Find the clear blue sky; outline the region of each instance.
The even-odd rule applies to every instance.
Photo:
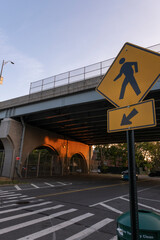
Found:
[[[1,11],[0,18],[0,62],[10,60],[14,62],[14,65],[9,63],[5,65],[3,71],[4,83],[0,87],[0,101],[13,98],[24,95],[29,93],[30,82],[36,81],[45,78],[77,68],[85,66],[114,57],[118,54],[125,42],[130,42],[139,46],[146,47],[160,43],[160,19],[159,15],[160,7],[160,0],[60,0],[0,0],[0,7]]]

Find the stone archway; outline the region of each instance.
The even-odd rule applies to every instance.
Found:
[[[22,168],[22,173],[21,171],[22,177],[50,177],[56,175],[60,175],[61,171],[61,164],[60,164],[58,152],[51,146],[49,145],[43,145],[34,149],[29,155],[24,164]]]
[[[77,153],[73,155],[70,160],[70,164],[69,169],[70,167],[70,173],[86,173],[88,172],[87,167],[87,163],[85,157],[84,158],[83,154],[79,153]]]

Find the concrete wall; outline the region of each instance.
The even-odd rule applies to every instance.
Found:
[[[89,168],[89,160],[91,157],[91,152],[89,146],[82,143],[77,142],[70,139],[65,139],[64,137],[51,132],[27,125],[26,124],[23,139],[23,127],[21,123],[9,118],[7,118],[1,121],[0,130],[0,138],[3,143],[5,151],[5,156],[4,165],[2,173],[2,176],[12,178],[17,176],[16,166],[19,168],[20,173],[21,168],[24,164],[29,154],[36,148],[40,146],[47,146],[55,149],[58,154],[62,167],[65,168],[67,163],[74,154],[79,153],[85,159],[87,166],[87,172]],[[20,162],[16,161],[16,156],[21,156]],[[63,173],[63,168],[62,171]],[[17,164],[18,163],[18,167]]]
[[[19,156],[20,146],[21,139],[22,133],[22,128],[21,123],[18,122],[12,119],[7,118],[1,121],[0,130],[0,138],[4,146],[5,154],[4,164],[3,167],[2,176],[12,178],[14,174],[15,168],[16,155],[17,156]]]

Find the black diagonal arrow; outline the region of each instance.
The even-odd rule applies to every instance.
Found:
[[[126,118],[126,115],[124,114],[121,122],[121,126],[125,125],[129,125],[133,123],[130,121],[137,113],[138,115],[138,111],[134,108],[128,116]]]

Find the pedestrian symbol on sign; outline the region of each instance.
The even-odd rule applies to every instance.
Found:
[[[138,71],[138,66],[137,62],[125,62],[125,58],[121,58],[119,62],[119,64],[123,64],[120,70],[120,72],[116,77],[114,80],[115,81],[121,77],[123,73],[125,76],[125,78],[122,84],[120,95],[119,99],[123,99],[124,97],[125,91],[128,84],[129,82],[135,92],[137,96],[141,93],[141,92],[138,85],[136,80],[134,76],[134,72],[132,67],[133,65],[135,69],[135,73],[139,72]]]

